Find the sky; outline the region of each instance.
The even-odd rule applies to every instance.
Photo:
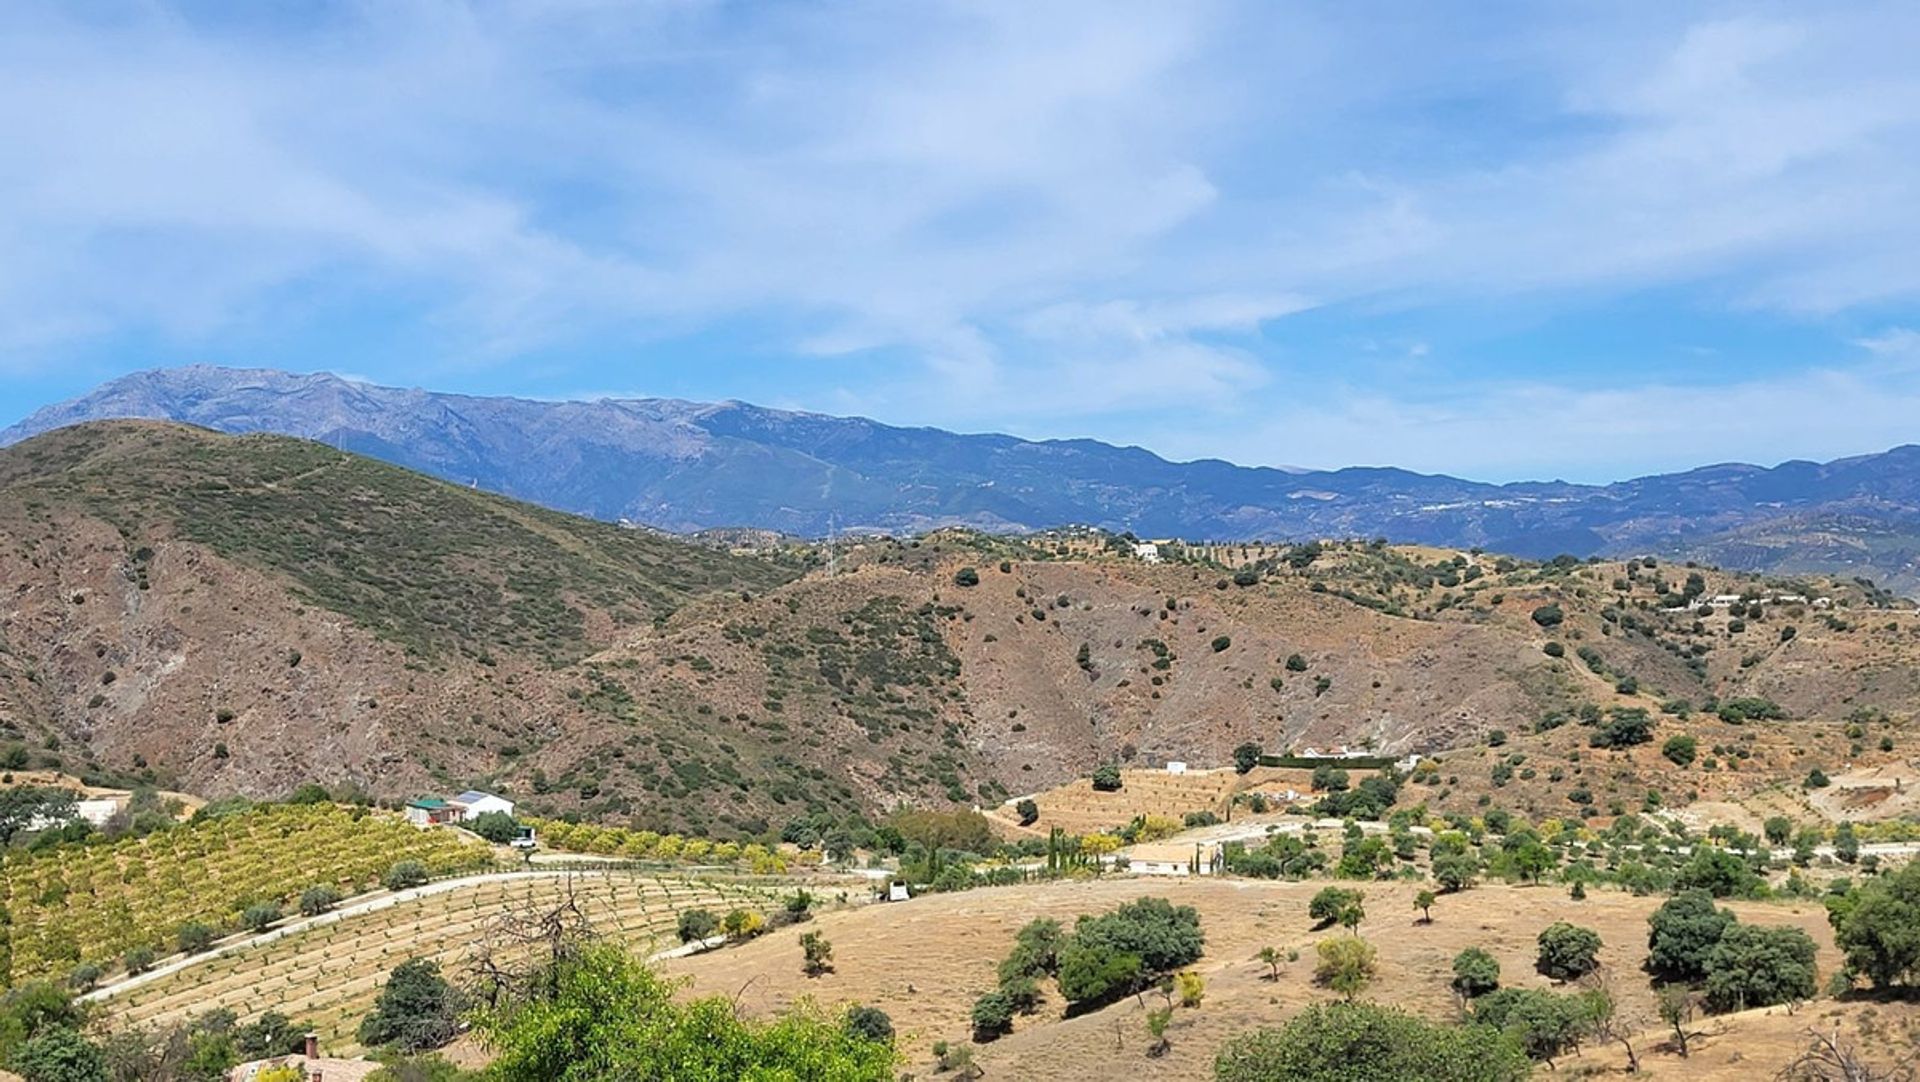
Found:
[[[858,414],[892,423],[1139,444],[1170,457],[1315,467],[1381,463],[1479,478],[1601,481],[1716,462],[1838,457],[1920,440],[1920,6],[1897,4],[1091,2],[366,2],[253,4],[20,0],[0,6],[0,425],[128,371],[195,362],[330,371],[379,383],[527,397],[669,396]]]

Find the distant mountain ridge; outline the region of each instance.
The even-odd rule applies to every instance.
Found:
[[[602,519],[624,519],[682,533],[716,527],[750,527],[818,537],[831,529],[912,532],[950,524],[1017,532],[1078,522],[1148,535],[1251,540],[1383,535],[1401,541],[1486,548],[1528,556],[1646,553],[1707,559],[1754,570],[1865,574],[1903,591],[1920,587],[1920,446],[1824,462],[1791,461],[1772,467],[1725,464],[1601,485],[1542,482],[1494,484],[1388,468],[1295,471],[1204,460],[1176,464],[1144,450],[1083,439],[1032,441],[1005,435],[956,433],[748,405],[659,399],[541,401],[380,387],[325,374],[194,366],[134,373],[0,430],[0,446],[82,421],[118,418],[172,419],[227,432],[274,432],[311,438],[483,489]]]

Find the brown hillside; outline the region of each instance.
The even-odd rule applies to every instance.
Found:
[[[125,782],[143,776],[209,793],[278,793],[309,777],[393,796],[480,784],[504,788],[538,808],[721,833],[757,832],[810,809],[875,812],[900,802],[987,804],[1066,783],[1104,761],[1220,767],[1244,740],[1275,750],[1343,745],[1445,756],[1422,799],[1466,806],[1490,788],[1498,761],[1520,753],[1502,803],[1564,813],[1583,782],[1598,815],[1660,786],[1670,801],[1749,798],[1816,765],[1899,763],[1920,685],[1920,624],[1865,587],[1815,579],[1777,582],[1658,564],[1530,564],[1477,554],[1359,544],[1209,550],[1216,562],[1139,563],[1108,546],[946,532],[910,542],[870,538],[826,553],[788,546],[749,556],[544,511],[305,442],[137,422],[65,429],[0,452],[0,712],[10,761],[64,765]],[[1539,725],[1587,707],[1649,710],[1655,741],[1620,753],[1587,751],[1588,727]],[[1805,595],[1749,614],[1670,612],[1691,573],[1703,594]],[[1761,695],[1784,707],[1785,720],[1704,721],[1700,706]],[[1723,770],[1679,769],[1659,755],[1660,740],[1688,730]],[[1532,614],[1557,605],[1562,622],[1545,627]]]

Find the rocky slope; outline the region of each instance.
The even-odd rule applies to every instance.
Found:
[[[824,555],[801,546],[750,556],[549,512],[302,440],[115,421],[64,429],[0,452],[0,752],[9,762],[64,765],[209,792],[279,793],[310,777],[391,797],[476,785],[504,787],[537,807],[723,834],[759,831],[809,809],[876,812],[901,802],[978,804],[1060,783],[1104,761],[1224,763],[1242,740],[1276,748],[1364,743],[1394,753],[1482,746],[1492,730],[1525,731],[1553,712],[1766,695],[1804,725],[1876,708],[1903,722],[1920,698],[1915,616],[1874,608],[1884,597],[1849,582],[1768,579],[1637,563],[1539,564],[1465,552],[1362,544],[1256,549],[1253,564],[1143,563],[1034,539],[948,531],[909,541],[865,540]],[[1747,613],[1665,611],[1685,592],[1805,595]]]

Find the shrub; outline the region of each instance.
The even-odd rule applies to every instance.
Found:
[[[1598,953],[1602,945],[1598,932],[1558,920],[1539,934],[1536,971],[1556,981],[1578,980],[1598,967]]]
[[[1557,641],[1549,641],[1543,647],[1543,652],[1546,656],[1558,659],[1564,657],[1566,652],[1565,646],[1561,643]]]
[[[1015,1006],[1011,998],[1004,990],[996,989],[980,996],[975,1000],[970,1013],[974,1039],[978,1041],[990,1041],[1012,1031]]]
[[[1190,906],[1174,906],[1164,898],[1144,897],[1097,916],[1080,918],[1072,938],[1082,945],[1103,946],[1138,956],[1144,972],[1151,974],[1167,973],[1196,961],[1203,953],[1204,939],[1197,910]]]
[[[1036,802],[1030,798],[1023,798],[1016,803],[1016,811],[1020,825],[1025,826],[1031,825],[1039,819],[1040,810]]]
[[[26,1039],[12,1054],[8,1066],[28,1082],[106,1082],[109,1077],[105,1058],[100,1048],[66,1025],[52,1025]]]
[[[1315,969],[1315,981],[1351,1000],[1370,983],[1377,969],[1376,952],[1372,945],[1356,936],[1334,936],[1320,941],[1316,946],[1318,958]]]
[[[1216,653],[1223,652],[1230,648],[1232,640],[1228,635],[1219,635],[1212,640],[1210,644],[1212,651]]]
[[[958,569],[953,576],[953,582],[958,586],[965,588],[977,586],[980,580],[979,574],[976,568],[968,566]]]
[[[1471,947],[1463,950],[1455,956],[1452,966],[1454,976],[1450,986],[1463,998],[1471,999],[1491,993],[1499,988],[1500,967],[1497,960],[1489,953],[1481,948]]]
[[[890,1016],[879,1008],[857,1004],[848,1009],[844,1022],[847,1031],[861,1039],[889,1044],[893,1042],[895,1033]]]
[[[302,914],[309,917],[321,915],[336,907],[342,899],[342,893],[330,884],[317,884],[304,889],[299,900],[299,907]]]
[[[503,812],[488,812],[477,817],[467,825],[468,829],[488,841],[497,844],[506,844],[520,835],[520,825],[510,814]]]
[[[191,954],[201,953],[210,948],[217,936],[215,929],[201,922],[187,922],[178,929],[176,937],[178,948],[182,953]]]
[[[1491,993],[1475,1001],[1473,1015],[1477,1022],[1499,1028],[1518,1041],[1523,1053],[1530,1058],[1551,1063],[1554,1059],[1575,1047],[1591,1026],[1593,1013],[1585,996],[1557,994],[1536,989],[1506,988]]]
[[[690,909],[679,914],[677,925],[677,936],[682,943],[691,943],[703,941],[713,936],[719,927],[719,922],[711,911],[704,909]]]
[[[1175,988],[1180,1005],[1186,1008],[1198,1008],[1203,1001],[1205,989],[1204,979],[1197,973],[1186,971],[1175,975]]]
[[[68,986],[78,993],[90,992],[96,987],[103,973],[102,967],[95,963],[83,962],[72,969],[68,977]]]
[[[1308,661],[1298,652],[1289,654],[1285,662],[1285,668],[1291,672],[1305,672],[1308,668]]]
[[[1532,621],[1542,628],[1552,628],[1562,623],[1564,619],[1564,612],[1558,605],[1549,603],[1536,607],[1530,614]]]
[[[424,864],[415,860],[405,860],[394,863],[383,878],[383,885],[390,891],[398,891],[412,888],[425,884],[430,878],[428,870]]]
[[[1491,1027],[1434,1023],[1396,1009],[1358,1002],[1314,1003],[1280,1028],[1255,1030],[1229,1040],[1215,1059],[1215,1082],[1443,1082],[1521,1082],[1531,1074],[1531,1066],[1510,1037]]]
[[[1243,775],[1248,773],[1258,765],[1262,754],[1262,748],[1258,743],[1246,742],[1237,746],[1233,752],[1233,761],[1236,772]]]
[[[242,919],[247,928],[257,933],[265,931],[282,918],[283,914],[279,904],[263,902],[250,905],[243,911]]]
[[[1142,973],[1140,956],[1105,945],[1081,943],[1077,938],[1068,942],[1061,950],[1058,973],[1061,993],[1070,1003],[1098,1003],[1129,993],[1136,987]]]
[[[1766,886],[1745,858],[1729,851],[1701,845],[1696,847],[1692,857],[1676,872],[1675,885],[1680,890],[1701,889],[1718,898],[1755,896]]]
[[[1621,748],[1648,742],[1651,738],[1653,722],[1648,712],[1642,708],[1617,708],[1609,711],[1605,721],[1595,729],[1589,740],[1591,746],[1603,748]]]
[[[721,922],[721,929],[729,939],[743,940],[752,938],[758,935],[764,930],[766,923],[765,917],[759,912],[746,908],[736,908],[728,912]]]
[[[129,974],[138,975],[146,972],[152,968],[157,958],[157,953],[153,947],[142,946],[129,949],[122,957],[122,963]]]
[[[1118,791],[1122,786],[1122,777],[1117,764],[1103,764],[1095,769],[1091,778],[1093,790],[1105,792]]]
[[[1664,757],[1678,766],[1685,767],[1690,765],[1695,761],[1697,754],[1697,741],[1693,736],[1685,734],[1677,734],[1667,739],[1661,749]]]
[[[808,931],[799,938],[803,953],[803,971],[807,976],[816,977],[833,970],[831,943],[817,931]]]

